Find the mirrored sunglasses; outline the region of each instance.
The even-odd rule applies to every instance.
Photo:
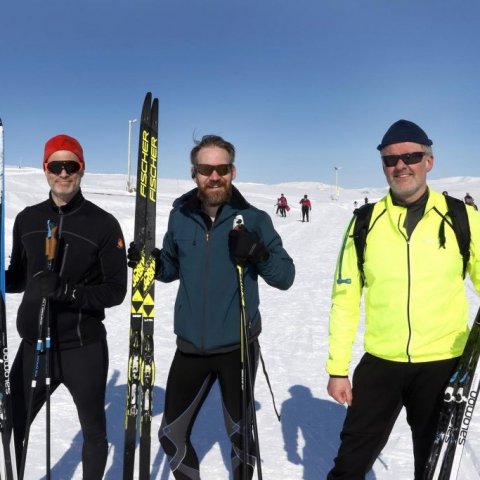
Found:
[[[382,156],[382,160],[385,167],[395,167],[400,159],[407,165],[415,164],[420,163],[424,156],[426,152],[413,152],[411,153],[406,153],[398,155],[388,155]]]
[[[219,176],[224,176],[228,174],[231,173],[233,167],[232,164],[211,165],[207,164],[197,164],[194,168],[196,172],[204,176],[210,176],[215,170]]]
[[[53,161],[46,164],[46,167],[49,172],[57,175],[61,174],[63,168],[66,172],[66,173],[70,175],[78,172],[81,168],[81,164],[76,161],[71,160],[69,161]]]

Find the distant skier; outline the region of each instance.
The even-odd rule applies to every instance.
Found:
[[[282,217],[286,217],[286,212],[290,210],[287,199],[286,198],[283,193],[282,193],[280,197],[277,202],[277,215],[279,211]]]
[[[369,202],[369,200],[367,196],[364,198],[364,204],[368,204]]]
[[[311,203],[306,194],[305,194],[303,198],[300,200],[302,216],[302,222],[305,222],[305,218],[308,223],[309,221],[309,213],[311,210]]]
[[[159,438],[176,480],[201,479],[199,459],[189,438],[197,415],[214,383],[218,380],[221,398],[218,407],[223,413],[231,445],[232,479],[252,478],[256,460],[253,439],[249,438],[248,467],[244,467],[244,425],[252,426],[252,405],[248,406],[247,419],[243,416],[242,399],[240,316],[240,298],[236,262],[245,265],[245,297],[250,337],[249,348],[251,354],[253,377],[259,360],[259,346],[258,339],[261,329],[258,279],[261,278],[272,287],[285,290],[292,285],[295,273],[293,262],[285,250],[268,214],[249,204],[232,183],[236,175],[234,146],[219,136],[207,134],[192,148],[190,155],[192,176],[197,187],[176,200],[170,215],[162,250],[155,249],[154,254],[157,258],[156,279],[166,283],[179,280],[174,319],[177,347],[170,369],[165,392],[165,409],[159,433]],[[140,252],[134,243],[128,250],[129,266],[133,267],[140,259]],[[243,229],[233,229],[234,220],[241,213],[246,223]]]
[[[475,210],[479,210],[478,209],[474,201],[474,198],[467,192],[465,197],[464,198],[464,204],[472,206]]]
[[[80,186],[85,170],[82,146],[77,140],[66,135],[56,135],[45,144],[43,167],[50,189],[49,198],[43,202],[25,209],[17,215],[13,229],[13,246],[10,265],[6,273],[6,286],[9,293],[24,293],[17,315],[17,329],[22,340],[13,364],[10,377],[13,401],[13,424],[17,464],[20,469],[27,419],[27,414],[38,333],[39,313],[43,297],[48,299],[48,319],[52,330],[51,377],[51,393],[63,383],[73,398],[82,430],[83,444],[82,452],[83,480],[102,480],[108,455],[105,407],[105,398],[108,369],[108,348],[104,323],[105,309],[122,303],[127,289],[127,266],[123,236],[118,221],[110,214],[83,198]],[[58,258],[53,271],[46,268],[45,245],[48,220],[55,222],[58,227]],[[38,373],[38,383],[34,390],[32,420],[46,401],[45,355],[42,351]]]
[[[444,196],[428,188],[427,175],[434,166],[432,142],[421,128],[412,122],[400,120],[388,128],[379,147],[384,173],[390,188],[386,196],[374,204],[364,249],[364,269],[359,266],[354,236],[355,222],[345,234],[345,241],[338,257],[336,277],[348,278],[349,282],[334,281],[330,314],[327,371],[330,376],[327,389],[330,396],[348,406],[337,457],[327,479],[364,479],[385,445],[400,411],[405,408],[413,445],[414,479],[422,479],[435,434],[445,387],[463,351],[468,334],[469,311],[463,272],[463,261],[452,225],[447,216],[448,206]],[[480,259],[480,215],[467,207],[468,220],[472,237],[470,244],[471,254],[467,269],[476,290],[480,292],[480,263],[473,259]],[[360,316],[363,291],[365,306],[364,353],[353,373],[353,390],[350,378],[350,364]]]

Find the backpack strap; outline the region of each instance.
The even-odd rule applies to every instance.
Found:
[[[456,237],[460,252],[463,259],[463,277],[465,277],[470,256],[470,237],[471,237],[467,211],[464,202],[456,198],[445,195],[445,199],[447,204],[447,214],[451,220],[451,225]],[[365,283],[364,266],[366,242],[373,210],[375,203],[368,203],[354,210],[354,215],[355,223],[351,237],[353,238],[357,256],[357,263],[363,286]],[[441,247],[445,247],[445,241],[444,226],[442,221],[441,230],[439,234]],[[351,283],[347,280],[340,280],[341,274],[337,283]]]
[[[463,259],[463,278],[465,278],[470,257],[470,237],[471,237],[467,211],[464,202],[448,195],[445,195],[446,204],[448,209],[447,214],[451,219],[452,224],[452,228],[455,234],[461,255]]]
[[[365,251],[367,234],[368,234],[370,221],[375,203],[367,203],[356,209],[355,208],[354,214],[356,218],[352,236],[354,241],[357,257],[357,263],[363,286],[365,283],[365,279],[363,266],[364,262],[364,255]]]

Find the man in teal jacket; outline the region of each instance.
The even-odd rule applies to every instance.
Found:
[[[389,193],[374,206],[365,245],[363,266],[364,278],[361,278],[353,236],[354,225],[347,232],[337,268],[337,279],[333,289],[329,328],[328,393],[340,403],[349,405],[341,436],[341,443],[335,464],[328,476],[329,480],[362,480],[384,447],[401,408],[405,407],[412,437],[415,466],[415,479],[421,480],[433,439],[445,386],[463,350],[468,334],[468,306],[463,275],[463,263],[444,195],[427,188],[427,175],[433,167],[432,142],[420,127],[406,120],[399,120],[388,129],[379,146],[384,173],[390,188]],[[467,207],[471,238],[467,271],[476,289],[480,292],[480,216],[472,207]],[[349,366],[359,321],[362,291],[365,296],[365,322],[364,345],[366,352],[355,369],[350,383]]]
[[[218,379],[221,392],[225,422],[232,445],[232,468],[234,479],[243,479],[243,423],[241,402],[240,315],[240,297],[236,264],[244,264],[244,278],[247,322],[249,334],[249,348],[255,371],[259,355],[258,336],[261,330],[261,319],[259,308],[258,275],[270,286],[286,291],[292,284],[295,274],[294,263],[285,250],[268,214],[250,205],[232,184],[236,175],[234,146],[220,137],[208,134],[191,150],[191,175],[198,187],[175,200],[161,250],[154,250],[157,260],[156,278],[163,282],[180,281],[175,305],[174,328],[177,339],[177,349],[171,366],[166,388],[165,410],[159,434],[160,442],[168,457],[173,474],[178,479],[200,479],[199,462],[190,440],[190,434],[197,415],[213,384]],[[249,440],[247,477],[252,478],[255,463],[254,448]],[[133,244],[129,250],[129,266],[135,266],[140,254]],[[233,230],[237,215],[242,215],[244,228]],[[248,406],[247,426],[251,424],[252,405]]]

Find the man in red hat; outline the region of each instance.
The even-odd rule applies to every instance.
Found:
[[[113,216],[84,198],[80,186],[85,169],[83,150],[77,139],[61,134],[46,141],[43,166],[50,191],[49,198],[43,202],[25,209],[16,216],[13,234],[13,246],[10,265],[6,273],[6,286],[9,293],[25,292],[17,314],[17,328],[22,340],[12,367],[10,379],[13,399],[13,423],[17,465],[20,468],[27,424],[29,398],[33,395],[31,422],[46,401],[45,361],[47,356],[42,352],[39,356],[38,380],[35,388],[31,387],[37,340],[44,340],[48,325],[51,334],[50,373],[50,393],[63,383],[69,391],[76,405],[84,440],[82,454],[83,480],[99,480],[103,478],[108,452],[106,432],[105,396],[108,367],[108,350],[103,320],[105,316],[104,309],[120,304],[125,297],[127,285],[126,259],[123,236],[119,223]],[[53,269],[46,266],[45,239],[52,226],[57,226],[57,246]],[[44,298],[48,300],[48,308],[43,323],[43,331],[39,330],[39,313]]]

